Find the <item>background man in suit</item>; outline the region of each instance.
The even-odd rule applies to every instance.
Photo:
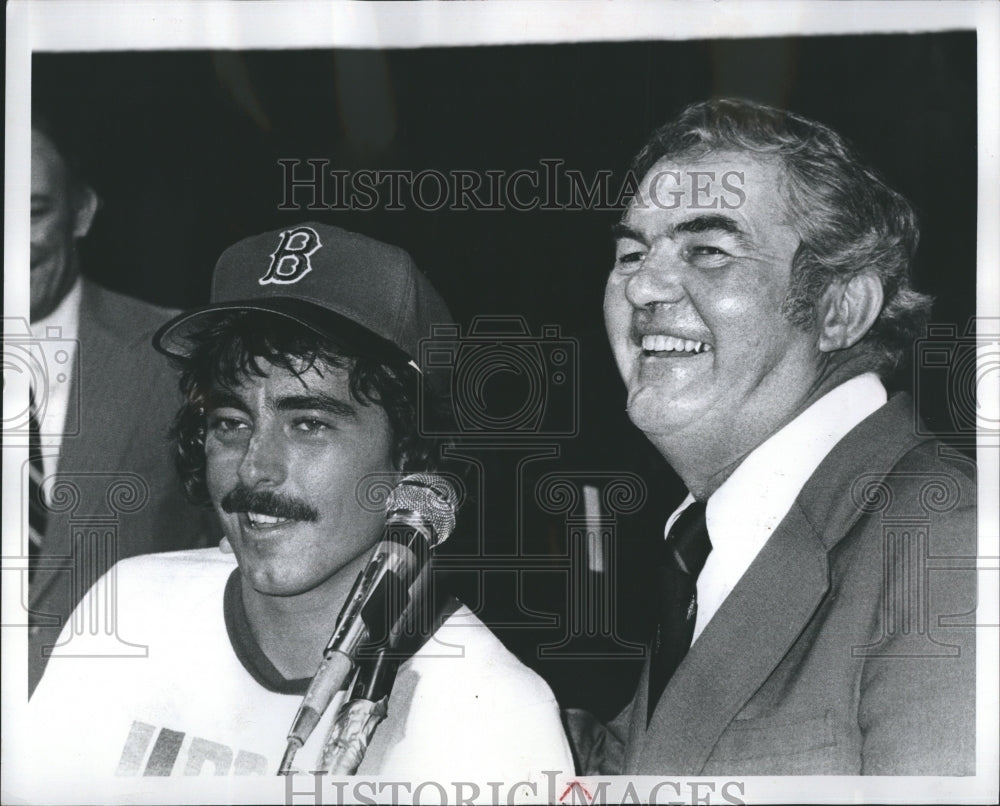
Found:
[[[167,549],[189,547],[205,540],[209,511],[196,509],[187,502],[172,466],[167,433],[180,396],[174,377],[149,348],[151,333],[174,313],[100,287],[81,276],[78,244],[89,232],[100,202],[50,121],[39,116],[32,119],[32,150],[30,308],[32,337],[59,347],[58,363],[31,390],[34,433],[29,490],[31,543],[29,595],[29,692],[36,686],[63,623],[88,588],[118,558]],[[73,653],[72,640],[56,652]]]
[[[975,489],[967,462],[948,459],[942,445],[917,433],[908,395],[888,396],[884,384],[923,327],[931,301],[911,288],[909,274],[919,232],[909,203],[883,183],[831,129],[790,113],[742,101],[725,100],[694,104],[653,134],[632,165],[638,189],[616,228],[616,255],[603,302],[607,332],[628,393],[627,414],[678,473],[691,493],[668,521],[660,568],[658,628],[633,701],[607,729],[585,732],[571,715],[581,767],[587,772],[642,774],[972,774],[974,767],[974,636],[970,617],[976,603],[971,557],[976,553]],[[956,569],[943,574],[918,570],[928,556],[949,559]]]

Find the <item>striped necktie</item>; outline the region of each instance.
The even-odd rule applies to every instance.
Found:
[[[29,397],[29,476],[28,493],[29,515],[29,578],[33,576],[40,555],[48,518],[48,511],[42,487],[45,475],[41,452],[40,429],[37,411],[32,390]]]
[[[663,691],[690,647],[692,640],[697,611],[697,596],[696,581],[712,548],[706,525],[706,504],[695,501],[685,509],[675,522],[661,546],[656,576],[659,599],[658,623],[651,650],[647,715],[647,725]]]

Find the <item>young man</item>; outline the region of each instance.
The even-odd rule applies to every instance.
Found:
[[[149,556],[120,563],[112,573],[117,587],[121,640],[148,646],[148,658],[55,658],[33,701],[33,722],[59,730],[46,741],[45,757],[57,759],[68,786],[113,776],[276,775],[290,726],[350,590],[385,528],[384,509],[370,504],[372,486],[434,468],[437,448],[418,431],[419,340],[450,317],[440,297],[404,251],[335,227],[312,223],[249,238],[225,250],[216,267],[210,306],[179,316],[159,331],[154,345],[179,363],[186,402],[176,421],[177,463],[190,497],[212,505],[223,533],[220,548]],[[571,761],[552,694],[540,679],[517,661],[465,607],[458,607],[399,670],[385,720],[376,732],[358,773],[422,780],[533,780],[545,769],[570,771]],[[301,771],[324,770],[324,748],[337,708],[332,706],[294,762]]]
[[[968,460],[948,454],[914,424],[914,402],[906,395],[887,396],[883,381],[903,358],[925,323],[930,301],[910,287],[910,267],[917,241],[916,219],[907,201],[885,185],[832,130],[796,115],[744,101],[721,100],[693,105],[653,134],[632,165],[640,185],[616,229],[616,259],[607,281],[604,310],[608,336],[628,392],[627,413],[681,477],[691,493],[668,522],[658,589],[662,602],[650,656],[632,703],[605,731],[578,734],[583,769],[659,775],[971,774],[975,758],[975,638],[969,615],[975,610],[976,494]],[[927,557],[950,570],[929,574]]]

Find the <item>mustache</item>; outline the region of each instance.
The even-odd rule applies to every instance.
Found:
[[[226,513],[254,512],[278,518],[314,522],[319,520],[319,513],[315,508],[300,500],[270,490],[255,490],[239,485],[226,494],[219,504]]]

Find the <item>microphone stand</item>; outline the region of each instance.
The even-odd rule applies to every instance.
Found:
[[[398,654],[383,648],[371,656],[358,661],[359,669],[350,699],[340,706],[323,747],[319,767],[334,775],[354,775],[363,760],[376,729],[387,715],[389,699],[400,661]]]
[[[374,730],[386,713],[385,703],[394,680],[396,664],[387,663],[407,624],[416,619],[415,601],[422,598],[431,550],[446,539],[455,525],[456,493],[450,482],[430,474],[412,474],[397,485],[388,499],[385,535],[366,567],[360,574],[342,610],[319,667],[308,687],[288,733],[286,749],[278,771],[279,775],[290,775],[295,755],[305,744],[335,696],[344,689],[348,677],[355,671],[355,690],[361,682],[360,694],[378,695],[382,705],[379,716],[378,702],[362,696],[348,702],[346,712],[342,707],[334,721],[335,731],[341,723],[341,711],[344,717],[342,732],[355,723],[350,736],[367,736],[356,762],[345,758],[343,763],[357,767]],[[363,676],[358,670],[364,657],[373,655],[377,660]],[[373,704],[371,708],[351,704],[362,699]]]
[[[406,605],[397,620],[386,629],[389,613],[377,605],[383,598],[375,596],[366,608],[362,601],[353,596],[346,603],[322,662],[297,713],[279,769],[278,775],[291,775],[294,758],[337,693],[350,687],[351,697],[340,706],[333,721],[322,752],[323,767],[331,771],[351,769],[337,774],[352,774],[362,760],[376,728],[387,714],[387,704],[401,659],[413,653],[398,649],[401,640],[419,632],[419,614],[421,607],[428,606],[427,596],[429,564],[419,572],[408,592],[397,584],[389,599]],[[348,653],[333,648],[348,632],[351,649]],[[352,620],[343,616],[356,611],[363,613],[362,619]],[[353,682],[348,686],[345,682],[353,670]],[[355,588],[362,588],[363,571]],[[390,585],[392,577],[382,581]],[[356,626],[363,623],[365,630]]]
[[[320,768],[336,775],[354,775],[363,760],[376,729],[388,714],[388,702],[400,663],[415,652],[428,636],[424,634],[419,620],[420,614],[434,608],[434,598],[428,585],[431,563],[427,564],[414,581],[410,591],[411,597],[403,613],[390,630],[388,640],[377,647],[370,644],[363,646],[358,653],[358,669],[350,697],[338,709],[322,751]]]

